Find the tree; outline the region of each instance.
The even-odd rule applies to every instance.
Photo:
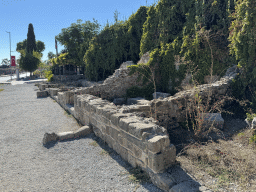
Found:
[[[19,50],[26,50],[27,48],[27,39],[26,39],[21,42],[17,43],[16,51],[19,52],[21,51]],[[45,45],[42,41],[38,40],[37,42],[36,40],[36,44],[37,52],[38,52],[42,54],[42,53],[45,49]]]
[[[45,45],[42,41],[38,40],[37,42],[36,40],[36,51],[40,53],[42,53],[45,49]]]
[[[10,63],[10,59],[9,61],[6,57],[4,60],[3,58],[1,65],[9,65]]]
[[[26,39],[21,42],[17,43],[16,51],[19,52],[21,51],[19,50],[26,50],[27,44],[27,39]]]
[[[32,51],[37,51],[35,36],[33,26],[30,22],[28,29],[27,38],[27,45],[26,50],[27,52],[32,54],[34,52]]]
[[[49,60],[57,56],[52,52],[49,52],[48,54],[48,58]]]
[[[66,28],[63,28],[62,31],[56,38],[62,45],[64,45],[65,49],[69,54],[71,58],[75,60],[77,65],[83,65],[83,58],[86,51],[89,47],[89,43],[94,36],[99,33],[100,27],[100,25],[97,20],[93,19],[93,22],[89,21],[86,21],[86,22],[82,24],[82,20],[80,19],[76,21],[78,22],[76,23],[72,23],[70,27]]]
[[[31,75],[31,73],[38,68],[39,64],[40,64],[40,60],[41,54],[37,52],[33,51],[33,53],[30,53],[23,51],[22,52],[20,60],[20,68],[26,71],[29,71],[30,73],[30,77]]]

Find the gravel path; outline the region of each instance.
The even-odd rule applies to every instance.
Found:
[[[129,181],[128,172],[132,167],[122,160],[120,156],[114,152],[109,155],[101,155],[102,149],[109,150],[107,146],[102,145],[93,133],[81,139],[70,140],[63,142],[58,142],[47,147],[42,146],[43,136],[45,132],[59,132],[73,130],[80,128],[74,119],[64,114],[64,110],[55,102],[50,98],[36,99],[36,93],[37,87],[32,84],[23,84],[21,85],[1,85],[0,89],[4,89],[0,94],[0,192],[20,191],[25,192],[29,191],[38,192],[45,191],[49,192],[80,191],[128,191],[134,191],[141,192],[147,191],[158,192],[162,191],[151,183],[139,184],[135,184]],[[96,140],[101,145],[97,146],[89,145]]]

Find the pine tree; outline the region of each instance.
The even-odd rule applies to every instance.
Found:
[[[33,50],[36,51],[36,43],[34,31],[33,26],[30,22],[28,29],[27,38],[27,44],[26,51],[29,53],[33,53]]]

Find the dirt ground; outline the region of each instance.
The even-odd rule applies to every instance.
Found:
[[[202,182],[206,186],[214,191],[256,191],[256,162],[254,161],[256,158],[256,143],[249,144],[249,139],[255,130],[249,128],[244,120],[227,117],[223,117],[225,122],[223,130],[219,130],[214,128],[208,133],[203,133],[201,140],[195,137],[192,131],[185,130],[184,128],[179,128],[169,132],[170,140],[176,147],[177,161],[181,167],[197,180]]]

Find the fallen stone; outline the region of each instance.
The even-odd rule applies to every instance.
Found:
[[[250,121],[249,122],[247,118],[245,121],[249,127],[251,129],[252,129],[256,128],[256,118],[255,116],[251,122]]]
[[[114,104],[116,105],[120,105],[125,104],[125,98],[115,98],[113,101]]]
[[[202,125],[205,129],[206,130],[210,128],[212,126],[213,126],[218,129],[222,130],[223,128],[224,123],[224,119],[222,117],[220,113],[202,113],[202,114],[204,117],[203,125]]]
[[[153,98],[156,99],[161,98],[165,98],[169,96],[172,96],[168,93],[156,92],[154,93],[153,94]]]
[[[74,132],[74,136],[75,138],[78,137],[82,137],[87,135],[91,133],[92,133],[92,128],[91,128],[88,126],[85,126],[81,127],[81,128]]]
[[[64,140],[74,138],[74,132],[72,131],[68,132],[57,133],[57,135],[59,139],[60,140]]]
[[[57,136],[54,132],[52,133],[45,133],[43,139],[43,145],[45,145],[49,142],[53,141],[57,141],[58,139],[58,134]]]
[[[46,97],[48,96],[48,92],[46,91],[37,91],[37,98]]]
[[[144,98],[140,97],[136,97],[138,98],[128,98],[127,101],[127,105],[137,104],[138,100],[144,100]]]

